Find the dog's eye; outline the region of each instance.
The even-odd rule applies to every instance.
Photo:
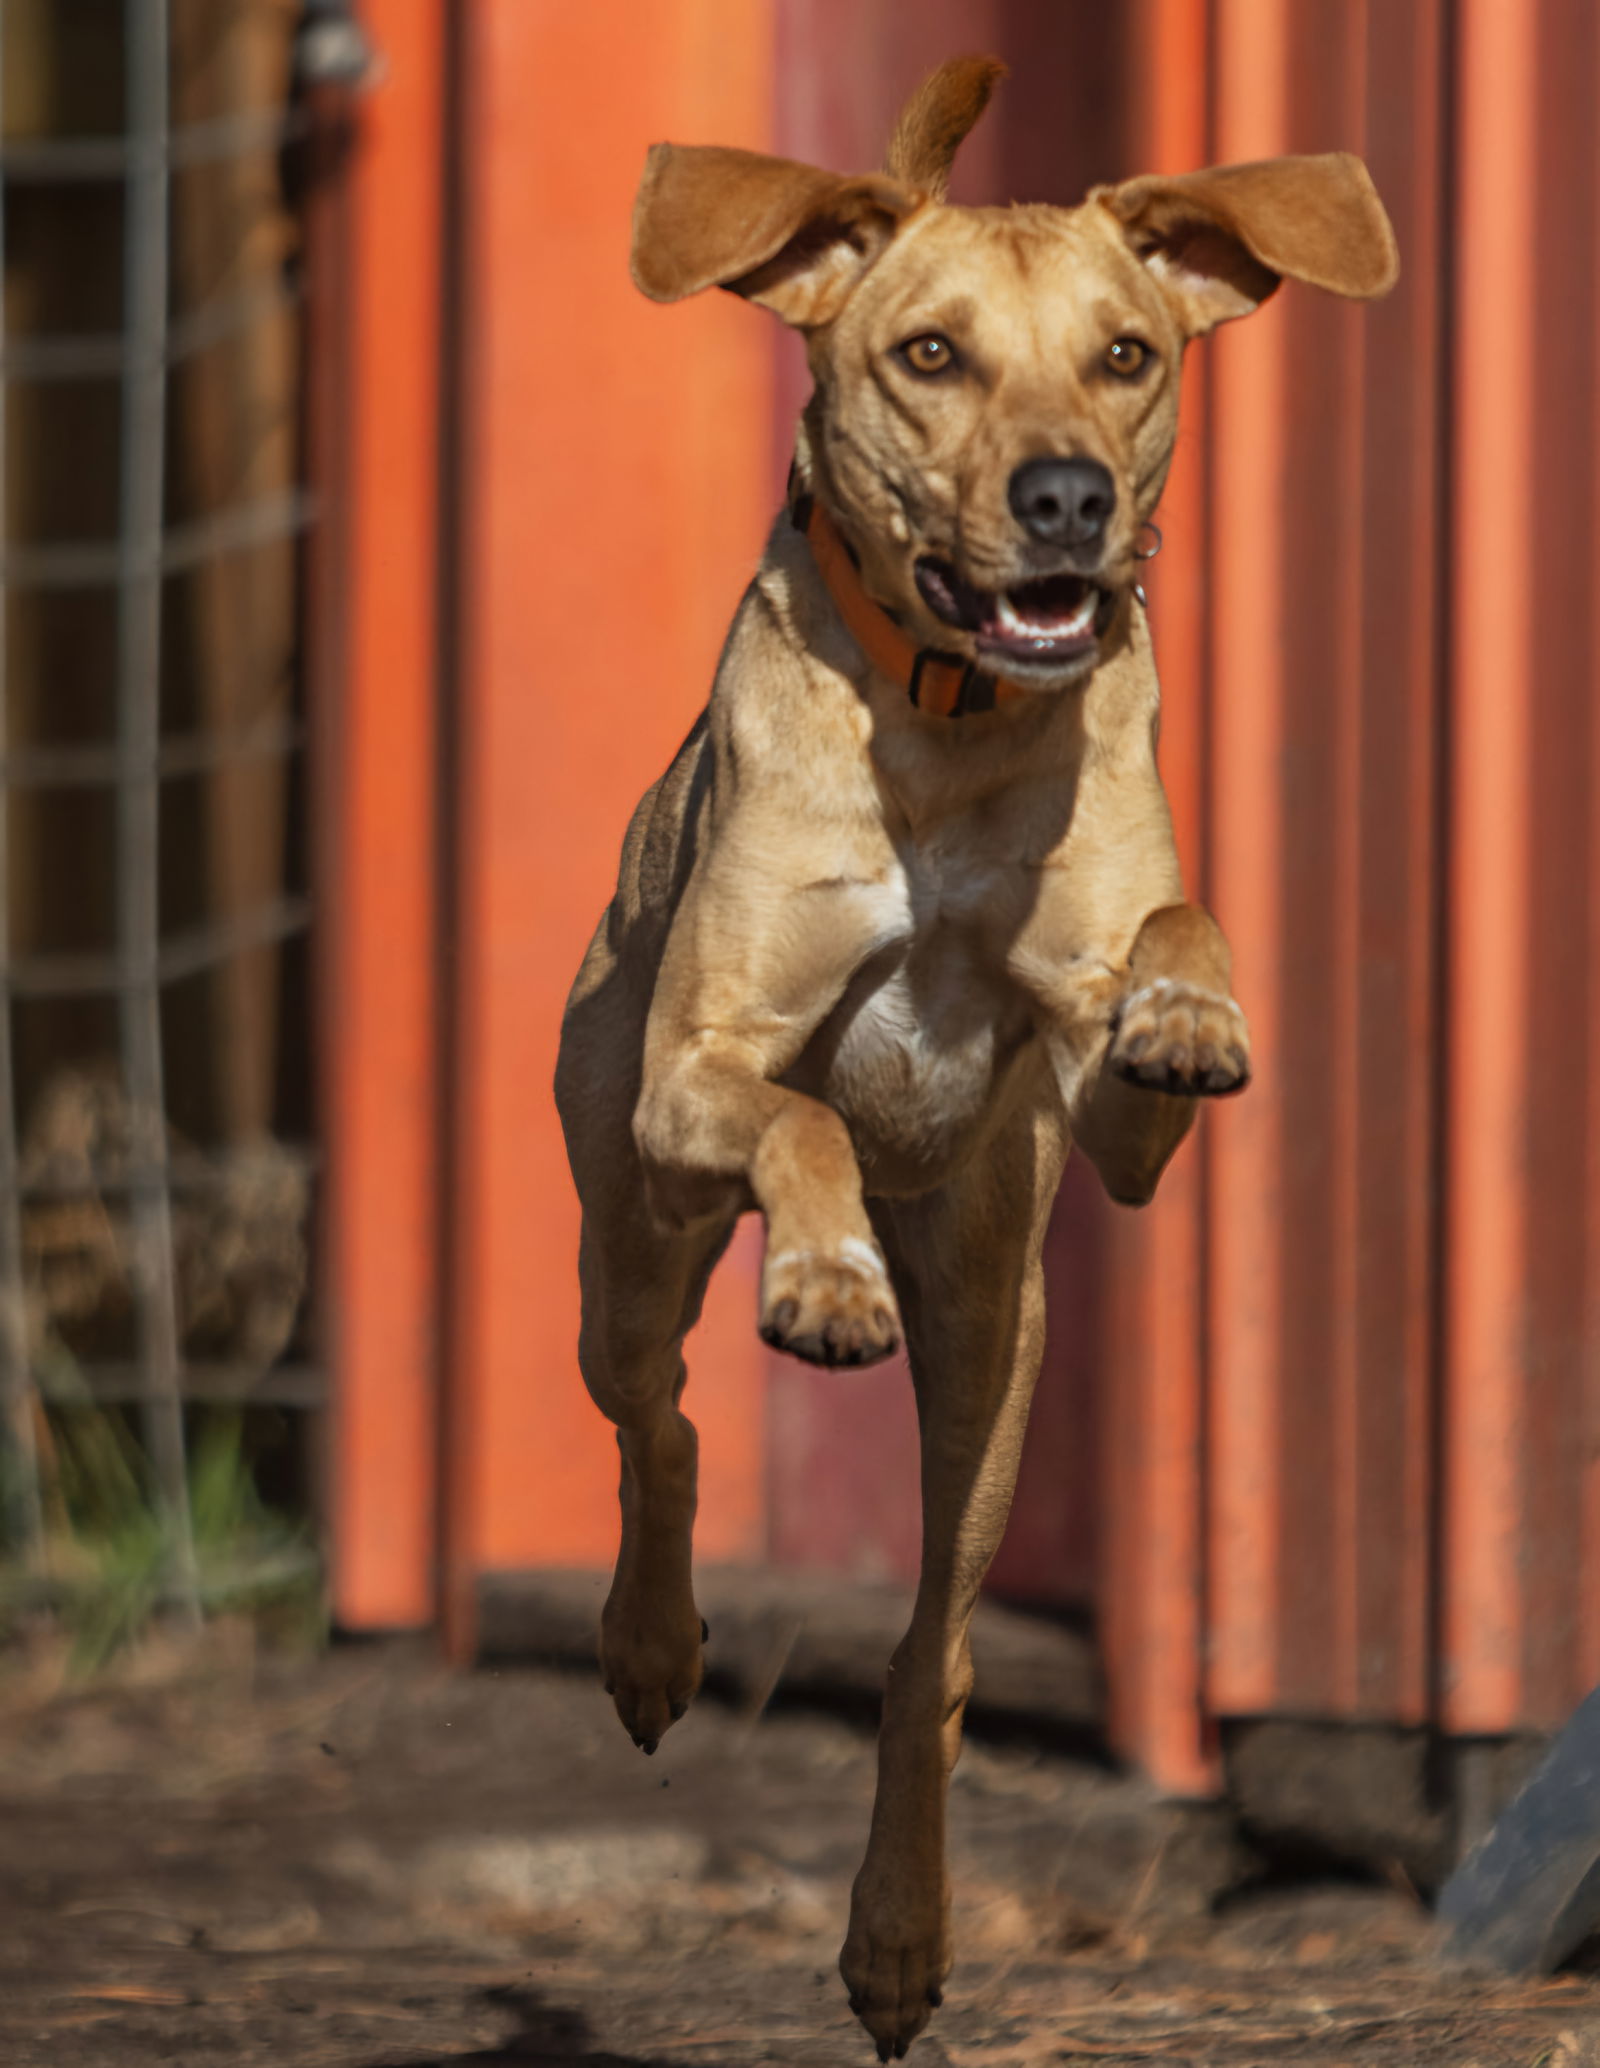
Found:
[[[929,333],[912,338],[898,347],[899,355],[910,369],[919,375],[930,376],[945,373],[957,364],[957,355],[951,340],[939,334]]]
[[[1111,372],[1123,378],[1129,378],[1141,372],[1153,355],[1149,347],[1136,338],[1124,337],[1114,340],[1107,350],[1104,361]]]

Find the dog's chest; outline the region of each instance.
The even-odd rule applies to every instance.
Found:
[[[1011,1072],[1033,1033],[1030,1010],[993,955],[994,911],[1009,887],[993,870],[914,857],[901,864],[885,891],[886,944],[863,966],[808,1050],[796,1079],[834,1107],[848,1122],[869,1190],[917,1191],[939,1183],[982,1142],[1003,1104]]]

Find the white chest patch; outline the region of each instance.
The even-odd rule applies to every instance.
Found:
[[[866,964],[812,1042],[790,1080],[830,1103],[848,1122],[869,1189],[918,1190],[938,1182],[980,1142],[999,1105],[1006,1077],[1031,1031],[1031,1014],[1013,984],[980,952],[982,924],[968,925],[966,911],[942,898],[927,880],[901,888],[901,925],[893,929],[892,943]]]

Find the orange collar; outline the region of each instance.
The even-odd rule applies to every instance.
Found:
[[[845,625],[876,670],[905,689],[910,701],[919,711],[935,716],[956,717],[985,712],[1029,693],[1007,679],[986,675],[960,656],[915,646],[887,611],[866,594],[854,554],[816,498],[808,492],[798,492],[791,503],[791,519],[807,539],[817,566]]]

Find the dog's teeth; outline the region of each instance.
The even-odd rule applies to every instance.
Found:
[[[1018,614],[1006,593],[1000,592],[997,601],[997,619],[1002,629],[1009,633],[1026,636],[1033,629]]]
[[[996,620],[1001,629],[1010,636],[1039,640],[1056,640],[1078,636],[1089,629],[1093,621],[1096,599],[1093,588],[1086,588],[1084,595],[1069,616],[1037,620],[1026,617],[1018,610],[1009,595],[1002,591],[997,598]]]

